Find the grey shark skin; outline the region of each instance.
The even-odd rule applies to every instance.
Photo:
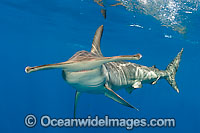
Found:
[[[183,49],[181,51],[173,61],[168,65],[166,70],[160,70],[154,67],[148,67],[129,62],[125,62],[124,60],[138,60],[142,57],[140,54],[123,56],[105,57],[101,54],[100,43],[103,31],[103,25],[97,29],[94,37],[91,50],[90,52],[84,51],[80,51],[73,55],[68,61],[54,64],[42,65],[41,66],[29,67],[29,66],[25,68],[25,72],[28,73],[41,70],[61,68],[63,77],[66,82],[76,89],[74,108],[74,118],[76,114],[76,109],[78,98],[81,93],[102,94],[112,99],[121,104],[132,108],[137,109],[126,101],[115,92],[120,89],[125,88],[129,94],[136,88],[141,88],[143,84],[147,83],[154,84],[160,79],[165,78],[174,89],[179,92],[178,88],[175,81],[175,76],[180,62]]]

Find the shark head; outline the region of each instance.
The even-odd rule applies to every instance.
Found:
[[[100,43],[103,31],[103,25],[101,25],[97,30],[94,37],[91,50],[90,52],[84,51],[79,51],[73,55],[70,59],[64,62],[52,64],[43,65],[31,67],[27,66],[25,69],[25,73],[29,73],[41,70],[53,69],[60,68],[66,70],[64,71],[74,72],[94,69],[97,68],[106,63],[111,62],[126,60],[138,60],[142,57],[141,54],[131,55],[116,56],[110,57],[104,57],[101,52],[100,45]]]

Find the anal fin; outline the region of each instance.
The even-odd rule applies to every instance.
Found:
[[[134,89],[135,88],[130,87],[129,88],[125,88],[126,92],[127,91],[130,95]]]
[[[105,88],[108,90],[105,92],[105,96],[106,96],[121,104],[126,106],[129,107],[133,108],[139,111],[139,110],[130,104],[121,97],[110,88],[109,89],[108,85],[105,85]]]
[[[80,97],[80,92],[76,91],[75,95],[74,108],[74,120],[76,117],[76,111],[79,95]]]

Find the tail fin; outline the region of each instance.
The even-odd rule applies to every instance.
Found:
[[[167,78],[166,79],[171,86],[179,93],[179,90],[175,80],[175,76],[178,69],[182,54],[183,50],[183,47],[182,49],[170,64],[167,66],[166,71],[168,74]]]

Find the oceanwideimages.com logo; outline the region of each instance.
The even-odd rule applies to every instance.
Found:
[[[75,119],[71,118],[64,118],[66,119],[58,118],[60,119],[49,117],[51,116],[45,115],[39,118],[38,120],[34,115],[30,114],[32,115],[27,115],[24,120],[26,126],[30,128],[31,128],[35,127],[39,122],[39,126],[46,127],[44,128],[53,127],[67,127],[65,128],[72,127],[123,127],[127,129],[128,130],[130,130],[137,127],[175,127],[176,124],[175,119],[171,118],[166,118],[152,119],[148,121],[147,119],[141,119],[127,118],[129,119],[121,118],[109,118],[109,116],[105,116],[104,118],[101,118],[97,116],[93,117],[89,116],[86,118],[79,118]]]

